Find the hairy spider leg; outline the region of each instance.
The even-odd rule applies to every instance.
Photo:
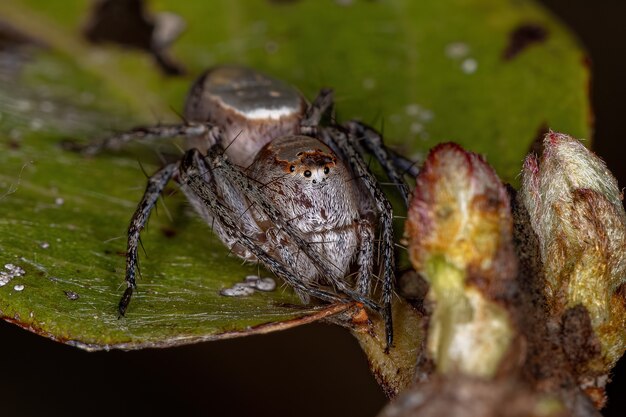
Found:
[[[357,277],[356,286],[358,292],[366,297],[370,295],[371,289],[371,277],[373,272],[374,254],[374,247],[372,243],[374,238],[371,232],[371,227],[370,222],[366,219],[359,219],[357,225],[357,230],[359,238],[359,248],[357,256],[358,273]]]
[[[211,167],[211,162],[203,158],[199,151],[191,148],[184,156],[179,172],[179,181],[191,190],[197,198],[201,200],[211,212],[226,234],[234,241],[238,242],[255,255],[257,259],[271,271],[286,282],[296,290],[324,301],[345,303],[355,301],[361,302],[378,313],[381,308],[369,300],[356,300],[352,298],[347,298],[334,293],[323,290],[310,283],[306,284],[292,273],[289,268],[280,261],[269,254],[254,240],[241,231],[237,221],[233,216],[233,210],[224,203],[216,191],[215,184],[211,182],[207,182],[202,173],[208,171],[215,171],[215,167]]]
[[[128,234],[126,258],[126,274],[125,278],[127,287],[118,305],[118,311],[121,317],[124,315],[132,297],[133,292],[136,287],[136,273],[138,262],[138,255],[137,255],[141,231],[147,222],[150,214],[167,184],[178,169],[179,163],[171,163],[162,168],[149,178],[144,194],[131,220],[128,230]]]
[[[351,142],[353,146],[360,150],[360,143],[362,142],[366,151],[372,154],[381,166],[392,183],[396,185],[400,192],[406,207],[408,207],[410,193],[409,188],[404,179],[403,174],[406,172],[415,177],[419,171],[411,161],[396,154],[385,147],[381,134],[371,127],[359,121],[350,121],[344,125],[349,133]],[[333,89],[322,89],[308,109],[300,124],[301,133],[311,136],[317,137],[317,127],[323,115],[332,110],[333,106]],[[327,146],[332,146],[332,143]]]
[[[393,213],[392,206],[380,188],[375,178],[356,149],[350,142],[348,134],[337,128],[330,127],[319,130],[326,143],[333,143],[350,165],[354,174],[366,187],[375,203],[379,216],[379,225],[381,230],[383,269],[383,314],[385,323],[387,351],[391,346],[393,341],[393,334],[391,302],[393,292],[395,267],[393,229],[392,225]]]
[[[382,235],[383,281],[383,300],[387,350],[391,347],[393,340],[393,324],[391,306],[391,301],[393,294],[395,263],[393,231],[392,221],[393,217],[392,206],[378,185],[377,181],[368,168],[358,150],[359,146],[356,136],[360,133],[364,140],[367,150],[373,154],[386,172],[391,181],[397,184],[405,202],[408,206],[409,191],[402,175],[398,173],[383,143],[381,135],[369,126],[358,122],[349,122],[346,127],[347,133],[333,127],[317,128],[317,124],[325,113],[332,109],[333,103],[333,91],[329,89],[322,89],[307,111],[301,123],[301,132],[319,138],[339,155],[343,155],[342,159],[348,161],[355,176],[363,182],[374,200],[379,214],[379,222]],[[357,282],[357,290],[366,295],[371,287],[371,270],[364,257],[373,252],[373,248],[367,248],[367,242],[372,242],[371,238],[364,235],[364,228],[360,228],[361,236],[361,246],[357,263],[359,267],[363,264],[365,268],[360,268]]]
[[[416,160],[412,160],[400,155],[395,151],[391,149],[387,149],[387,150],[397,169],[399,169],[402,175],[408,175],[414,179],[420,172],[419,165],[424,161]]]
[[[362,143],[367,151],[373,155],[384,170],[387,176],[390,180],[399,190],[406,207],[408,207],[410,193],[409,188],[405,181],[402,173],[398,171],[396,164],[390,153],[384,145],[382,137],[378,132],[366,124],[356,121],[350,121],[345,125],[351,135],[357,143]]]
[[[72,142],[66,142],[63,146],[67,149],[77,151],[84,155],[91,156],[95,155],[105,150],[118,150],[128,143],[135,141],[149,141],[154,140],[169,139],[177,137],[194,137],[206,135],[213,126],[209,123],[202,123],[191,122],[183,124],[174,124],[154,126],[147,126],[137,127],[129,131],[120,133],[100,140],[94,140],[85,145],[79,144]]]
[[[300,123],[300,133],[308,136],[317,137],[317,129],[323,116],[330,110],[331,112],[334,104],[334,93],[332,89],[321,89],[315,99],[307,109]]]

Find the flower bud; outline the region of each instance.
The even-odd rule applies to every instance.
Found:
[[[522,175],[521,200],[529,214],[531,227],[537,237],[545,282],[543,290],[550,316],[563,321],[564,348],[572,363],[579,368],[579,374],[596,375],[607,374],[626,349],[626,216],[622,203],[622,195],[614,178],[601,160],[578,141],[564,134],[549,132],[544,139],[544,152],[540,159],[533,155],[526,158]],[[591,354],[594,343],[588,337],[596,337],[599,342],[598,352]],[[585,327],[591,327],[590,336],[586,336]]]
[[[492,168],[478,155],[465,151],[458,145],[447,143],[435,147],[430,153],[416,180],[416,187],[409,211],[406,234],[409,245],[409,254],[414,267],[429,281],[431,288],[429,295],[435,306],[428,335],[428,349],[440,373],[460,371],[475,376],[491,377],[499,370],[504,356],[509,352],[516,334],[511,313],[506,305],[516,290],[515,280],[517,265],[512,243],[512,224],[508,194]]]

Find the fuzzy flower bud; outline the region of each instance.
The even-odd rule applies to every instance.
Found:
[[[615,179],[601,160],[576,140],[566,135],[550,132],[544,138],[544,152],[540,159],[533,155],[527,158],[524,165],[520,198],[529,214],[531,226],[538,239],[544,279],[544,294],[552,317],[563,317],[565,339],[576,339],[575,331],[583,334],[585,322],[589,322],[600,346],[594,358],[585,358],[587,374],[605,375],[624,352],[626,344],[626,216],[622,203],[622,196]],[[565,346],[571,358],[580,365],[583,351],[590,352],[590,342],[586,340],[587,346],[579,345],[580,354],[576,353],[576,346]],[[581,305],[587,311],[588,317],[581,317]]]
[[[409,253],[414,267],[429,281],[431,288],[429,295],[435,306],[429,330],[428,349],[437,366],[438,371],[443,373],[459,371],[476,376],[491,377],[499,370],[503,358],[509,351],[516,333],[507,303],[516,287],[515,280],[517,263],[514,253],[511,234],[512,224],[508,195],[493,169],[478,155],[465,151],[458,145],[447,143],[435,147],[430,153],[416,180],[416,187],[409,211],[406,233],[409,244]]]

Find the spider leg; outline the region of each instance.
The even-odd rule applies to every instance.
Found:
[[[166,139],[177,137],[194,137],[206,135],[212,126],[207,123],[187,123],[183,124],[177,124],[167,125],[138,127],[126,132],[123,132],[103,139],[91,141],[85,145],[67,141],[63,145],[66,149],[76,151],[88,156],[92,156],[106,150],[118,150],[128,143],[135,141],[146,141]]]
[[[355,176],[359,179],[369,192],[375,202],[379,217],[379,223],[381,232],[383,268],[383,314],[385,323],[387,350],[391,347],[393,340],[391,301],[393,293],[395,264],[394,255],[394,244],[392,223],[393,213],[391,205],[378,185],[377,181],[366,165],[361,156],[350,142],[347,134],[337,128],[329,127],[320,130],[324,142],[333,144],[349,163]]]
[[[126,274],[125,278],[127,287],[118,305],[118,313],[123,317],[131,300],[133,292],[136,287],[136,272],[138,264],[138,258],[137,254],[140,241],[140,233],[149,219],[150,213],[155,206],[165,187],[176,171],[178,167],[178,163],[171,163],[162,168],[149,178],[144,194],[131,220],[128,231],[128,236],[126,258]]]
[[[395,151],[391,149],[387,149],[392,160],[395,166],[400,172],[403,175],[408,175],[414,179],[420,172],[419,166],[422,161],[417,160],[415,161],[404,157],[400,155]]]
[[[214,184],[205,180],[201,173],[208,169],[215,171],[215,167],[211,167],[212,162],[203,159],[198,150],[192,149],[187,151],[181,163],[179,174],[179,181],[186,186],[206,205],[213,215],[216,221],[220,223],[225,233],[234,241],[238,242],[252,253],[271,271],[290,285],[297,291],[328,302],[352,302],[353,298],[347,298],[311,285],[307,285],[290,271],[288,267],[265,251],[257,242],[242,231],[231,209],[221,199]],[[378,311],[378,307],[370,302],[367,306]]]
[[[409,188],[404,179],[402,171],[398,171],[396,161],[394,157],[384,145],[381,134],[366,124],[356,121],[350,121],[345,125],[351,136],[355,137],[358,143],[363,143],[366,150],[372,154],[383,168],[387,176],[400,192],[406,207],[408,207],[410,193]]]
[[[371,127],[363,123],[356,121],[346,123],[346,127],[352,136],[355,136],[358,141],[352,144],[359,149],[359,141],[362,141],[367,151],[373,154],[385,171],[388,177],[398,188],[407,207],[410,193],[409,188],[404,179],[403,174],[407,173],[412,176],[415,177],[419,171],[418,167],[411,161],[386,148],[384,145],[381,134]],[[322,118],[333,106],[334,93],[332,89],[322,89],[308,109],[300,124],[300,132],[305,135],[316,137],[319,124]]]
[[[332,89],[322,89],[309,107],[300,123],[300,133],[304,135],[316,137],[317,128],[323,116],[332,109],[334,102],[334,94]]]
[[[371,279],[373,268],[374,251],[372,242],[374,237],[373,236],[370,222],[365,219],[359,219],[356,225],[359,238],[359,249],[357,257],[357,264],[359,268],[356,284],[357,291],[364,296],[369,296],[371,289]]]

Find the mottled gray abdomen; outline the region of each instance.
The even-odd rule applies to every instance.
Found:
[[[236,164],[246,167],[250,164],[259,150],[274,138],[299,132],[299,123],[307,107],[306,101],[296,89],[281,81],[267,76],[251,69],[237,66],[220,66],[206,72],[194,83],[187,97],[184,114],[187,120],[197,122],[211,122],[223,128],[228,157]],[[202,138],[194,138],[187,142],[187,148],[198,148],[203,154],[211,144]]]

